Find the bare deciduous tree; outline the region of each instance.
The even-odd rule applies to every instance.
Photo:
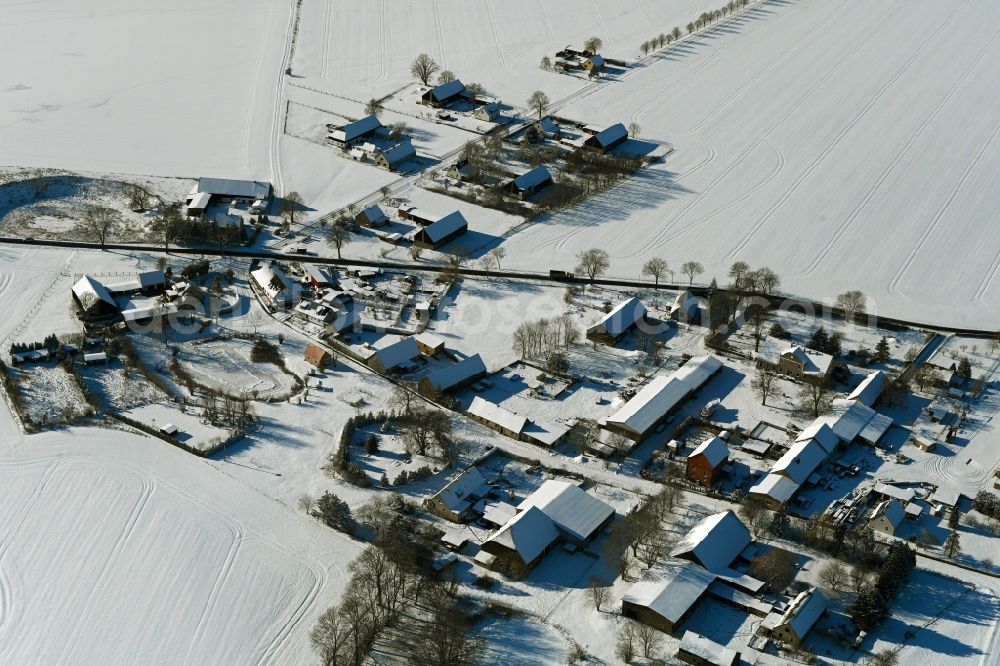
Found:
[[[832,590],[836,592],[847,581],[848,575],[848,571],[839,561],[833,560],[823,566],[819,573],[820,580]]]
[[[856,315],[865,311],[866,305],[866,297],[860,290],[850,290],[837,296],[835,306],[843,310],[846,321],[853,321]]]
[[[704,268],[701,263],[694,261],[688,261],[682,264],[681,269],[682,273],[688,276],[689,280],[689,285],[693,284],[693,279],[698,275],[704,273]]]
[[[342,258],[341,254],[343,246],[347,243],[350,237],[350,233],[343,221],[338,220],[333,223],[327,233],[327,239],[337,250],[338,259]]]
[[[600,38],[596,36],[592,36],[584,42],[584,50],[585,50],[592,54],[597,54],[600,50],[604,42]]]
[[[777,392],[777,388],[774,384],[774,380],[778,377],[778,372],[771,366],[762,364],[756,368],[754,377],[751,381],[751,387],[755,394],[761,398],[761,404],[766,405],[767,399],[772,396]]]
[[[101,248],[105,247],[108,238],[118,230],[120,225],[120,216],[116,210],[106,207],[96,207],[88,210],[76,226],[90,238],[97,238]]]
[[[592,577],[588,588],[591,601],[598,612],[600,612],[602,606],[606,603],[610,596],[610,590],[598,577]]]
[[[813,418],[817,418],[823,413],[829,410],[834,392],[826,382],[811,383],[813,382],[804,382],[799,392],[800,407],[805,411],[811,414]]]
[[[547,95],[542,90],[537,90],[530,94],[527,100],[527,106],[538,114],[539,120],[543,117],[549,107],[550,101]]]
[[[604,274],[610,266],[610,259],[609,255],[605,250],[597,248],[594,248],[583,251],[577,255],[578,264],[576,270],[587,275],[591,281]]]
[[[435,73],[439,71],[440,67],[430,56],[425,53],[421,53],[417,57],[411,64],[411,74],[425,85],[428,85],[431,78]]]
[[[660,279],[666,275],[669,271],[669,265],[663,258],[655,257],[650,259],[642,266],[642,275],[648,275],[654,278],[655,284],[657,286]]]

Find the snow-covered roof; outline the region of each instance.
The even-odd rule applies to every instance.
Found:
[[[440,490],[435,497],[440,500],[452,511],[456,513],[461,513],[468,507],[472,498],[483,498],[491,488],[477,467],[470,467]]]
[[[209,205],[212,195],[211,193],[205,192],[196,192],[187,206],[188,209],[204,210]]]
[[[520,434],[527,425],[527,419],[483,398],[476,396],[468,409],[469,414],[495,424],[515,434]]]
[[[672,623],[680,621],[701,597],[715,578],[713,574],[695,565],[685,561],[670,559],[654,567],[647,578],[632,585],[623,597],[622,601],[649,609]]]
[[[839,439],[836,434],[830,426],[826,418],[822,417],[812,422],[808,427],[801,431],[796,439],[796,442],[806,441],[811,439],[816,441],[828,453],[832,453],[839,443]]]
[[[521,502],[517,509],[522,511],[532,507],[538,508],[563,532],[578,540],[585,540],[616,511],[613,507],[587,493],[575,485],[565,481],[547,480],[541,487]]]
[[[799,488],[799,484],[784,476],[779,474],[769,473],[758,483],[750,487],[749,493],[753,495],[762,495],[767,496],[782,504],[787,503]]]
[[[647,313],[645,306],[634,296],[620,303],[607,313],[595,324],[588,329],[588,333],[603,333],[613,338],[618,338],[644,318]]]
[[[365,218],[370,224],[377,224],[388,220],[386,215],[378,205],[374,204],[362,210],[358,215]]]
[[[729,454],[729,450],[724,440],[717,436],[714,436],[701,443],[688,457],[693,458],[697,456],[704,456],[710,465],[715,468],[728,458]]]
[[[862,433],[877,416],[881,417],[872,425],[873,429],[866,433],[866,440],[874,442],[891,426],[892,420],[888,417],[883,417],[870,407],[856,400],[849,400],[839,399],[833,401],[834,420],[830,421],[831,427],[841,440],[849,444]],[[867,439],[874,436],[875,440]]]
[[[125,323],[140,321],[157,317],[164,317],[175,313],[179,310],[175,303],[167,302],[155,302],[126,309],[122,311],[122,318]]]
[[[331,133],[331,137],[337,140],[345,142],[352,141],[366,134],[373,132],[383,125],[375,115],[370,115],[365,117],[344,125],[338,130]]]
[[[621,123],[617,123],[599,132],[592,137],[594,141],[602,147],[606,148],[611,145],[626,138],[628,134],[626,127]]]
[[[459,230],[464,230],[468,228],[468,223],[460,211],[456,210],[424,228],[423,232],[428,240],[433,243],[438,241]]]
[[[84,308],[89,310],[98,303],[103,303],[109,306],[115,310],[118,310],[118,306],[102,283],[88,275],[84,275],[73,285],[72,290],[75,295]]]
[[[467,381],[479,375],[486,373],[487,369],[480,355],[475,354],[440,370],[428,376],[427,380],[436,391],[446,391]]]
[[[771,469],[772,473],[786,476],[799,485],[803,484],[814,471],[828,457],[828,452],[814,439],[794,442],[787,452],[775,462]]]
[[[398,164],[416,156],[416,151],[413,145],[408,141],[404,141],[386,149],[378,151],[390,165]]]
[[[529,421],[524,431],[524,434],[534,440],[546,446],[554,446],[569,432],[570,428],[559,423],[536,421]]]
[[[439,336],[425,331],[418,334],[414,337],[419,344],[432,348],[436,348],[444,346],[445,340]]]
[[[488,541],[497,543],[517,552],[525,563],[530,563],[545,551],[559,536],[558,530],[552,521],[536,507],[531,507],[516,515],[493,534]]]
[[[608,417],[606,422],[620,424],[642,435],[665,414],[674,408],[696,390],[723,366],[722,362],[714,356],[705,355],[690,359],[686,364],[669,376],[658,375],[614,414]]]
[[[692,631],[684,631],[678,650],[695,656],[710,664],[721,666],[730,666],[736,662],[739,654],[736,650],[728,648]]]
[[[776,366],[780,357],[793,357],[803,364],[803,374],[825,376],[833,362],[833,356],[797,345],[792,345],[788,341],[770,336],[766,336],[762,342],[759,350],[755,354],[755,358]]]
[[[557,134],[561,132],[561,128],[558,123],[548,116],[546,116],[538,122],[539,127],[547,134]]]
[[[917,492],[912,488],[901,488],[897,486],[892,486],[886,483],[879,482],[875,486],[873,492],[890,497],[904,503],[912,502],[913,498],[917,496]]]
[[[880,413],[876,413],[861,432],[857,436],[862,440],[873,445],[877,443],[881,438],[893,425],[893,421],[891,417]]]
[[[589,57],[590,61],[594,67],[601,67],[605,64],[605,60],[602,55],[598,54],[594,54]]]
[[[727,569],[745,547],[751,543],[752,539],[749,531],[732,511],[727,510],[707,517],[696,523],[670,553],[674,557],[693,557],[710,571],[719,571]]]
[[[386,371],[391,370],[419,356],[420,352],[415,340],[411,337],[405,337],[383,348],[376,350],[375,354]]]
[[[948,488],[938,487],[931,496],[931,500],[942,505],[952,507],[958,505],[962,495],[961,493]]]
[[[309,278],[318,284],[330,284],[332,281],[330,277],[320,268],[312,264],[305,264],[303,267],[304,271]]]
[[[199,179],[197,188],[198,192],[203,192],[218,196],[263,199],[267,199],[271,194],[271,184],[264,181],[256,181],[229,179],[203,177]]]
[[[433,88],[427,93],[435,99],[440,101],[452,97],[461,93],[466,89],[464,85],[458,78],[453,80],[439,85]]]
[[[884,371],[880,370],[876,370],[868,375],[849,395],[847,399],[856,400],[870,407],[875,403],[883,391],[886,385],[887,377]]]
[[[901,502],[896,499],[889,499],[880,503],[876,508],[873,515],[873,519],[882,516],[891,526],[893,530],[903,521],[906,513]]]
[[[511,520],[516,514],[516,507],[506,502],[500,501],[487,503],[483,515],[483,519],[488,522],[495,524],[502,525]]]
[[[546,167],[542,166],[538,166],[522,174],[513,180],[513,185],[518,189],[523,191],[540,185],[551,180],[552,176]]]
[[[825,598],[820,591],[815,588],[811,588],[798,594],[792,601],[782,617],[781,624],[789,626],[800,639],[806,635],[820,617],[825,610],[827,605]]]
[[[272,300],[286,300],[290,298],[291,283],[283,271],[279,266],[268,263],[262,263],[256,270],[252,271],[250,275],[260,288],[263,289]]]

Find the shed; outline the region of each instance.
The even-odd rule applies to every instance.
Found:
[[[652,568],[647,578],[631,586],[622,598],[621,609],[624,616],[671,634],[689,617],[699,600],[704,596],[715,577],[712,573],[683,560],[670,559]]]
[[[608,344],[614,344],[644,320],[647,314],[645,306],[634,296],[623,301],[608,312],[596,323],[588,328],[586,334],[588,338],[604,342]]]
[[[453,80],[439,85],[432,88],[423,93],[421,97],[421,103],[427,105],[437,108],[447,105],[463,96],[465,92],[465,86],[458,78]]]
[[[468,229],[468,224],[461,212],[456,210],[431,224],[417,231],[414,237],[414,244],[421,247],[436,249],[450,242],[465,233]]]
[[[680,661],[697,666],[737,666],[740,662],[740,653],[717,643],[700,634],[690,631],[685,631],[678,648],[677,657]]]
[[[97,352],[93,353],[85,353],[83,357],[85,365],[98,364],[103,364],[107,362],[108,358],[105,352]]]
[[[487,373],[487,369],[480,355],[476,354],[436,372],[422,379],[418,385],[418,393],[430,399],[435,399],[441,395],[455,390],[476,381]]]
[[[179,433],[179,429],[176,425],[168,423],[164,425],[159,428],[159,432],[164,435],[171,438],[175,437]]]
[[[626,127],[621,123],[617,123],[588,137],[584,142],[585,148],[599,152],[607,152],[618,146],[626,141],[628,137],[628,133]]]
[[[389,223],[389,219],[378,205],[373,204],[367,207],[358,213],[355,218],[360,225],[366,227],[378,227],[383,226]]]
[[[445,340],[438,336],[427,332],[423,332],[414,336],[421,353],[428,356],[435,356],[445,350]]]
[[[706,487],[710,487],[717,481],[723,466],[729,459],[729,450],[724,440],[715,435],[701,443],[688,457],[686,463],[686,477]]]
[[[551,174],[547,168],[543,166],[538,166],[511,180],[506,187],[508,192],[519,199],[525,199],[535,194],[542,189],[552,184],[553,180]]]
[[[314,366],[322,370],[330,359],[329,353],[323,348],[315,344],[310,343],[306,348],[304,352],[304,360]]]

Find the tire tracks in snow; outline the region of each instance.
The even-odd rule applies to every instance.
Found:
[[[881,100],[888,90],[900,81],[913,64],[930,47],[934,40],[924,40],[920,46],[887,81],[878,90],[861,109],[792,183],[792,184],[758,221],[750,229],[744,236],[726,255],[726,259],[732,260],[749,245],[757,234],[777,213],[780,209],[827,158],[839,147],[842,142],[861,122]],[[946,34],[942,31],[960,12],[967,1],[958,7],[941,26],[942,30],[935,33],[935,37]]]
[[[998,123],[980,149],[973,160],[967,166],[953,189],[922,232],[919,240],[890,281],[888,290],[890,294],[900,294],[899,285],[903,277],[938,226],[942,218],[965,185],[975,169],[1000,132],[1000,123]]]
[[[123,526],[122,531],[104,562],[98,575],[92,584],[80,617],[84,619],[89,618],[94,604],[105,586],[108,577],[118,564],[118,559],[128,542],[155,488],[155,484],[151,478],[134,470],[130,470],[133,474],[137,474],[140,482],[140,493]],[[74,664],[74,649],[84,627],[85,622],[78,622],[69,638],[63,644],[58,663]]]
[[[763,77],[779,65],[784,63],[796,50],[824,28],[835,19],[840,17],[839,12],[850,0],[845,0],[831,12],[829,17],[815,26],[783,52],[780,57],[773,60],[756,74],[748,79],[732,93],[728,96],[725,102],[718,106],[689,128],[692,132],[698,131],[731,106],[740,96],[754,85]]]
[[[786,107],[785,111],[767,131],[761,134],[719,174],[695,197],[655,235],[640,248],[640,253],[660,247],[664,240],[693,207],[703,200],[707,194],[711,192],[765,140],[793,114],[817,90],[837,73],[850,58],[841,58],[824,76],[818,79],[791,104]],[[883,26],[889,23],[907,6],[902,1],[895,10],[878,23],[873,26],[857,46],[850,53],[855,54],[877,36]]]
[[[797,275],[807,277],[814,273],[848,230],[852,227],[861,214],[873,200],[884,184],[895,171],[942,109],[954,96],[989,51],[993,44],[1000,35],[998,31],[989,41],[986,46],[956,80],[954,84],[927,116],[892,162],[882,173],[860,202],[850,213],[845,221],[833,234],[825,246],[803,272]]]
[[[249,100],[243,135],[241,155],[243,164],[248,171],[252,171],[250,152],[251,137],[254,135],[253,126],[257,108],[257,90],[265,58],[264,57],[268,39],[259,40],[249,87]],[[273,17],[273,10],[274,4],[278,0],[273,0],[267,3],[267,11],[264,25],[271,25]]]

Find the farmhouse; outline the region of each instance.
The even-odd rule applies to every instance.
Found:
[[[468,224],[460,211],[455,211],[431,224],[417,231],[414,237],[414,244],[420,247],[436,249],[450,242],[465,233],[468,229]]]
[[[410,365],[412,361],[421,355],[416,342],[412,337],[404,337],[394,343],[375,351],[367,360],[367,365],[372,369],[382,374],[387,374]]]
[[[506,186],[507,192],[513,196],[521,200],[528,198],[552,184],[553,180],[551,175],[547,168],[543,166],[538,166],[511,180]]]
[[[800,593],[792,600],[787,609],[778,619],[771,632],[772,637],[796,649],[800,648],[803,640],[815,624],[826,611],[827,604],[825,598],[820,591],[815,588],[811,588]],[[764,619],[763,627],[769,625],[768,619]]]
[[[496,122],[501,117],[502,109],[499,103],[495,102],[490,102],[478,107],[473,113],[473,116],[478,120],[489,122]]]
[[[727,510],[707,517],[695,524],[671,552],[671,557],[689,560],[716,574],[736,574],[729,567],[744,549],[751,543],[752,539],[749,531],[732,511]]]
[[[869,526],[874,530],[889,535],[894,535],[898,527],[902,522],[905,517],[906,513],[902,503],[895,499],[890,499],[883,501],[876,506],[869,521]]]
[[[446,175],[452,179],[461,182],[466,182],[472,179],[475,175],[475,171],[469,159],[459,159],[452,164],[447,170]]]
[[[330,355],[326,350],[319,346],[311,343],[306,347],[303,357],[305,361],[321,370],[323,370],[330,359]]]
[[[528,422],[527,418],[516,414],[504,408],[497,404],[476,396],[467,410],[468,416],[494,430],[514,439],[520,440]]]
[[[690,291],[684,290],[678,294],[669,310],[668,316],[670,320],[687,323],[700,323],[700,303],[697,297],[693,295]]]
[[[740,652],[723,646],[701,635],[691,631],[685,631],[678,648],[677,657],[682,662],[696,666],[738,666],[740,662]]]
[[[75,304],[79,307],[84,316],[89,319],[98,319],[118,316],[119,307],[103,284],[91,276],[84,275],[72,286],[72,293]]]
[[[516,515],[486,540],[481,546],[481,550],[494,556],[493,568],[518,573],[526,572],[537,564],[545,554],[557,545],[559,538],[559,532],[551,520],[536,507],[531,507]]]
[[[335,130],[329,134],[330,141],[342,149],[346,149],[352,146],[356,143],[366,140],[372,136],[383,126],[377,117],[373,115],[370,115],[360,119],[346,124]]]
[[[371,228],[383,226],[389,223],[389,219],[378,205],[374,204],[362,210],[355,216],[355,220],[363,227]]]
[[[869,407],[873,407],[880,397],[886,386],[887,380],[887,376],[885,372],[881,370],[876,370],[868,375],[848,396],[848,400],[856,400]]]
[[[690,359],[686,364],[669,376],[657,376],[615,413],[606,419],[605,429],[620,434],[634,441],[638,441],[644,438],[677,409],[683,402],[691,397],[713,376],[720,371],[723,366],[722,362],[714,356],[706,355]]]
[[[589,72],[601,71],[605,64],[605,60],[603,56],[599,54],[593,54],[581,60],[581,68]]]
[[[755,355],[758,365],[770,367],[782,374],[814,383],[826,383],[833,365],[833,356],[796,345],[790,345],[787,341],[767,336],[762,343],[760,349]]]
[[[452,522],[459,523],[468,519],[476,503],[488,496],[491,488],[477,467],[470,467],[450,482],[446,486],[433,496],[423,501],[423,507],[432,513]]]
[[[466,91],[463,83],[457,79],[441,84],[430,89],[423,93],[420,103],[437,108],[446,106],[464,96]]]
[[[299,299],[299,292],[281,268],[275,264],[269,263],[262,263],[259,267],[250,273],[251,283],[256,289],[263,301],[271,306],[284,308],[293,306]]]
[[[762,501],[771,510],[779,510],[790,500],[799,489],[799,485],[786,476],[770,473],[759,482],[749,488],[748,495]]]
[[[636,298],[632,297],[624,301],[607,313],[595,324],[587,329],[586,335],[588,339],[599,341],[608,344],[614,344],[646,318],[647,311],[644,305]]]
[[[621,605],[622,615],[670,634],[674,633],[689,616],[715,579],[715,575],[704,569],[684,560],[670,559],[652,568],[647,578],[633,585],[622,598]]]
[[[805,483],[815,470],[827,459],[828,453],[816,440],[811,439],[793,443],[786,453],[772,466],[771,473],[784,476],[800,486]]]
[[[418,385],[418,393],[430,399],[435,399],[439,396],[458,389],[481,378],[487,373],[487,369],[479,354],[475,354],[436,372],[422,379]]]
[[[587,149],[602,153],[606,153],[620,145],[626,141],[628,137],[628,133],[626,127],[621,123],[617,123],[605,129],[591,135],[584,141],[583,146]]]
[[[190,204],[202,193],[210,195],[209,201],[229,201],[244,205],[251,205],[264,209],[269,205],[273,194],[273,188],[270,182],[201,177],[195,188],[187,196],[186,202]],[[208,203],[203,204],[207,208]]]
[[[614,508],[584,491],[572,483],[549,479],[517,507],[518,511],[525,511],[533,507],[539,510],[552,521],[564,541],[580,546],[591,542],[612,520],[615,514]]]
[[[416,151],[412,144],[408,141],[404,141],[389,148],[377,148],[372,154],[372,158],[375,164],[380,167],[391,171],[395,171],[404,163],[416,157]]]
[[[729,458],[729,451],[725,441],[715,436],[701,443],[688,457],[686,463],[686,477],[706,487],[711,487],[718,479],[722,469]]]

